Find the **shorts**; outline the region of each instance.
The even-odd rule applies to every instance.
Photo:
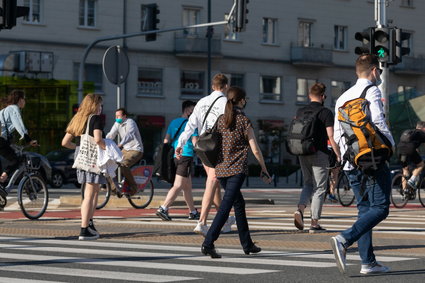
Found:
[[[174,160],[176,167],[176,175],[178,175],[186,178],[190,176],[191,172],[193,157],[183,156],[180,159],[174,158]]]
[[[415,164],[415,165],[419,164],[422,160],[422,159],[418,152],[416,150],[414,153],[410,154],[399,154],[399,159],[403,167],[405,167],[409,165],[410,164]]]

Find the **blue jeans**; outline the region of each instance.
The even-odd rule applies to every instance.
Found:
[[[205,239],[202,245],[210,248],[214,247],[214,243],[219,237],[221,230],[228,218],[233,205],[234,209],[238,231],[241,244],[244,250],[251,248],[253,244],[250,234],[246,215],[244,199],[240,190],[246,177],[245,173],[223,178],[218,178],[225,191],[222,202]]]
[[[362,264],[370,264],[376,261],[373,250],[372,239],[372,229],[387,217],[389,213],[391,186],[391,177],[389,169],[387,165],[382,165],[373,175],[367,179],[366,185],[362,190],[361,185],[363,173],[357,169],[346,172],[352,189],[356,197],[358,212],[358,218],[352,227],[342,232],[341,235],[346,241],[344,245],[348,247],[357,241],[359,253],[361,258]]]

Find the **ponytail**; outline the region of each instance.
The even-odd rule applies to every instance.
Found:
[[[235,116],[234,113],[234,109],[233,102],[231,99],[227,101],[225,108],[224,119],[224,123],[226,128],[233,128]]]
[[[235,107],[241,100],[246,98],[246,93],[243,89],[238,87],[233,86],[228,89],[227,96],[228,99],[225,108],[224,119],[224,123],[226,128],[232,130],[235,128],[236,124],[236,116],[235,111],[236,113]]]

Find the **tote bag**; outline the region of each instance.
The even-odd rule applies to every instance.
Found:
[[[97,165],[97,158],[98,160],[97,151],[97,145],[95,142],[93,137],[89,135],[89,129],[90,121],[93,115],[90,115],[87,124],[85,132],[83,135],[81,135],[79,151],[72,167],[73,168],[96,174],[100,174],[101,171]]]

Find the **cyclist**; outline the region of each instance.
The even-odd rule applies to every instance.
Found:
[[[19,160],[15,152],[10,146],[13,142],[13,138],[12,134],[17,131],[21,137],[20,139],[23,139],[32,146],[38,146],[38,143],[29,136],[22,119],[20,110],[24,108],[26,103],[25,98],[25,93],[21,90],[12,90],[8,96],[3,99],[2,103],[5,107],[0,112],[1,131],[0,144],[0,155],[8,160],[8,165],[4,167],[0,177],[0,183],[4,183],[8,178],[19,166]]]
[[[127,117],[128,115],[127,111],[123,107],[116,110],[115,118],[116,116],[115,122],[109,133],[105,137],[109,139],[114,139],[118,135],[120,136],[120,140],[117,146],[122,150],[123,156],[123,160],[120,164],[121,169],[124,176],[129,185],[130,189],[129,195],[133,195],[137,193],[138,189],[137,185],[131,172],[131,167],[142,159],[143,155],[143,145],[140,133],[138,127],[136,123],[133,119]],[[111,183],[112,189],[116,191],[115,185]]]
[[[425,143],[425,121],[418,121],[415,129],[405,130],[400,137],[400,141],[397,146],[398,153],[399,159],[403,167],[403,176],[406,177],[402,179],[402,186],[405,190],[407,184],[413,188],[417,190],[417,183],[419,180],[419,176],[424,166],[424,162],[418,152],[418,147],[423,143]],[[412,172],[412,176],[409,178],[410,171],[408,166],[414,163],[415,167]]]

